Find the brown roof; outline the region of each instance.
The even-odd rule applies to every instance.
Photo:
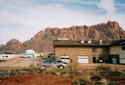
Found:
[[[92,46],[109,46],[111,42],[104,42],[104,40],[102,44],[98,44],[100,43],[96,41],[92,41],[92,43],[87,43],[87,41],[84,42],[86,43],[81,43],[81,41],[77,41],[67,40],[54,40],[53,45],[56,46],[81,46],[81,47],[85,46],[83,47],[87,46],[85,47]]]
[[[115,40],[117,41],[113,41],[111,45],[125,45],[125,40]]]
[[[91,43],[87,43],[87,41],[83,41],[86,43],[81,43],[81,41],[65,40],[54,40],[53,43],[54,46],[79,46],[83,47],[87,46],[85,47],[92,46],[99,46],[97,47],[105,46],[118,45],[125,45],[125,40],[121,40],[107,41],[103,41],[102,44],[99,44],[99,41],[93,41],[93,39]]]

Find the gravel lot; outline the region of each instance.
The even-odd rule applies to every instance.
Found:
[[[9,67],[28,67],[32,64],[35,64],[36,65],[38,61],[39,63],[39,59],[37,58],[34,59],[30,58],[17,58],[15,59],[14,59],[6,61],[0,62],[0,67],[4,67],[8,66]]]
[[[32,59],[34,58],[17,58],[15,59],[14,59],[6,61],[0,62],[0,69],[14,69],[19,68],[28,67],[32,64],[33,65],[37,65],[37,61],[38,62],[42,61],[38,58]],[[80,67],[86,69],[96,69],[97,67],[97,66],[101,65],[105,65],[110,66],[114,69],[118,69],[125,70],[125,65],[120,65],[106,64],[79,64]]]

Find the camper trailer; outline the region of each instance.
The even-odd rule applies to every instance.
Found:
[[[0,61],[3,61],[12,59],[17,55],[13,54],[0,54]]]

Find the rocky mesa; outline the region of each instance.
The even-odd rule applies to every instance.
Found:
[[[107,23],[103,23],[95,25],[89,26],[84,25],[82,26],[74,26],[67,28],[56,28],[58,27],[52,28],[46,28],[43,32],[42,30],[39,32],[33,37],[29,40],[26,41],[22,43],[17,40],[13,39],[8,42],[5,46],[0,47],[0,52],[9,52],[11,49],[11,52],[16,53],[22,53],[27,49],[32,49],[36,51],[37,52],[52,52],[53,50],[53,41],[54,39],[63,38],[69,38],[69,40],[79,40],[83,39],[83,38],[87,40],[87,39],[100,40],[100,39],[107,40],[116,40],[125,39],[125,31],[120,27],[118,22],[116,21],[108,21]]]

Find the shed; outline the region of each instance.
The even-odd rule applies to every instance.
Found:
[[[35,57],[35,51],[30,49],[29,49],[25,51],[24,56],[24,57],[28,57],[33,58]]]

